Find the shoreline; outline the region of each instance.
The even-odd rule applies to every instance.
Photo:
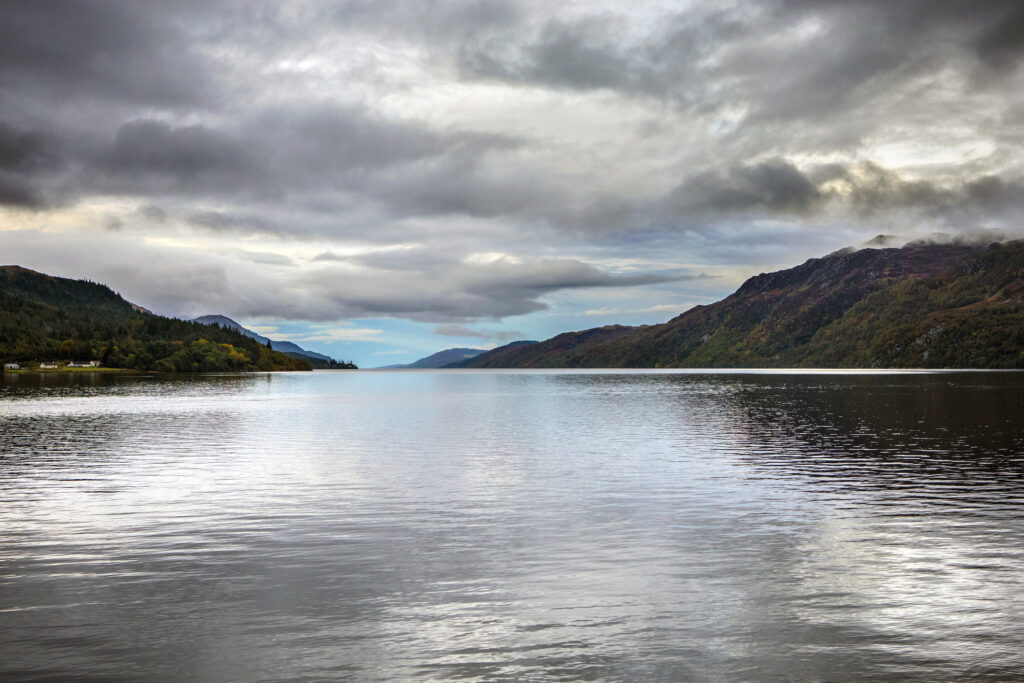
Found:
[[[106,373],[138,373],[138,370],[126,368],[88,367],[61,367],[57,368],[35,368],[3,369],[3,374],[61,374]]]

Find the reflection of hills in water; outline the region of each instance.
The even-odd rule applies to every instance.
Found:
[[[759,477],[792,478],[839,493],[867,489],[919,490],[921,500],[969,505],[979,501],[1024,504],[1019,492],[1024,475],[1024,373],[955,372],[951,373],[825,373],[799,374],[746,372],[677,374],[608,373],[551,375],[552,382],[567,393],[598,392],[614,401],[617,394],[623,396],[622,413],[635,412],[653,431],[677,433],[680,449],[703,448],[709,457],[739,460]],[[644,386],[642,399],[637,397],[637,385]]]
[[[178,455],[180,473],[196,465],[198,460],[224,457],[216,448],[218,441],[245,429],[237,414],[224,407],[223,400],[266,380],[266,375],[171,375],[143,377],[111,374],[34,373],[21,375],[6,374],[0,384],[0,447],[0,485],[6,477],[60,477],[62,472],[101,476],[98,470],[113,475],[121,468],[139,464],[138,453]],[[135,463],[125,461],[134,454]],[[155,450],[152,444],[164,444]]]
[[[958,374],[825,376],[811,383],[781,376],[746,377],[740,389],[724,400],[746,445],[744,460],[765,474],[795,476],[854,491],[859,487],[913,490],[919,494],[916,500],[968,505],[979,503],[1020,503],[1020,485],[1024,475],[1024,400],[1024,374]]]

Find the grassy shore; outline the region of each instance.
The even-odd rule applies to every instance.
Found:
[[[17,374],[46,374],[69,373],[133,373],[137,371],[131,369],[100,367],[71,367],[61,366],[57,368],[24,367],[16,370],[8,369],[3,370],[4,373]]]

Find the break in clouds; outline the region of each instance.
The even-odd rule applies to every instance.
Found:
[[[1024,70],[1024,7],[1013,1],[663,3],[628,11],[617,3],[354,1],[347,2],[137,1],[2,2],[0,28],[0,213],[5,262],[109,282],[129,297],[169,315],[220,312],[241,316],[315,321],[384,316],[436,323],[435,334],[504,340],[506,332],[465,326],[546,310],[560,291],[636,291],[667,284],[679,292],[711,274],[728,289],[738,278],[890,232],[904,235],[989,230],[1015,235],[1024,206]]]

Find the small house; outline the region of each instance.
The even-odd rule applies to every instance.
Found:
[[[89,362],[89,366],[92,367],[99,367],[102,365],[100,360],[92,360],[90,361]]]
[[[20,370],[20,365],[17,363],[5,363],[3,367],[4,367],[5,370]]]
[[[55,362],[42,362],[39,367],[42,369],[57,369],[59,365]]]

